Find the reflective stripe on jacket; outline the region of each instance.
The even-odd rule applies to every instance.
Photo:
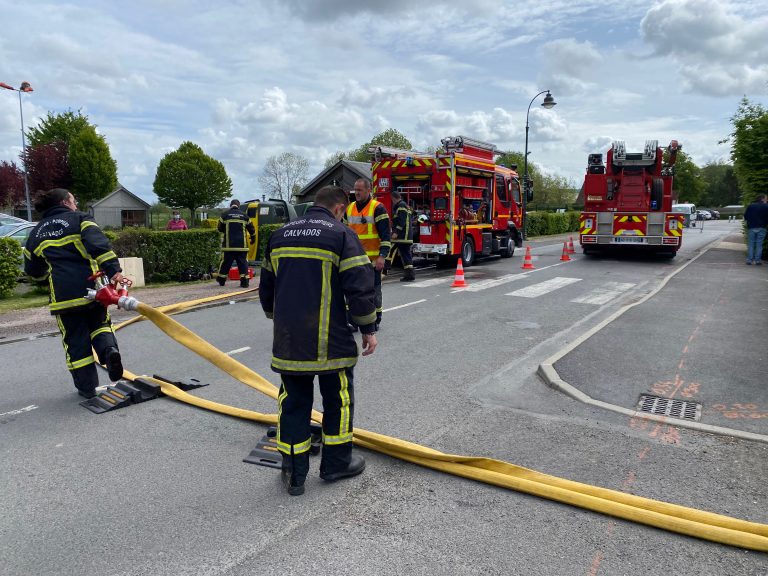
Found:
[[[413,243],[413,238],[411,222],[412,212],[405,201],[401,200],[393,206],[393,232],[397,233],[397,238],[391,240],[396,243]]]
[[[346,309],[347,304],[353,320],[365,334],[375,331],[374,277],[373,268],[358,238],[351,230],[336,220],[328,209],[314,205],[300,218],[286,224],[271,234],[263,259],[259,287],[260,302],[267,316],[274,319],[272,370],[281,373],[333,373],[356,364],[358,351],[353,335],[347,326]]]
[[[44,212],[42,217],[30,234],[23,251],[25,273],[33,280],[41,282],[48,280],[50,292],[50,311],[55,314],[74,308],[88,305],[91,301],[84,299],[88,288],[94,288],[95,282],[87,278],[102,269],[110,278],[121,270],[117,256],[111,249],[108,239],[89,215],[63,206],[56,206]]]
[[[348,206],[345,217],[345,221],[350,228],[356,232],[368,257],[373,261],[379,256],[386,256],[391,246],[389,227],[389,217],[383,205],[371,197],[368,202],[359,210],[357,202],[353,202]]]
[[[217,227],[219,232],[224,234],[222,245],[223,250],[230,251],[248,251],[247,234],[253,242],[255,238],[255,229],[245,213],[238,208],[232,207],[221,215]]]

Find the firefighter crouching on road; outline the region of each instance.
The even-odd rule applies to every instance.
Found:
[[[246,237],[246,230],[250,238],[251,243],[255,243],[256,233],[255,228],[245,213],[240,210],[240,201],[235,199],[231,201],[229,210],[223,213],[218,222],[218,232],[223,233],[222,250],[222,257],[218,272],[215,276],[220,285],[224,287],[232,262],[236,261],[239,270],[240,286],[245,288],[249,286],[249,273],[247,260],[248,244]]]
[[[317,374],[323,402],[323,445],[319,476],[328,482],[357,475],[366,468],[363,458],[352,453],[354,401],[353,370],[359,352],[353,334],[347,326],[346,307],[362,333],[363,357],[373,353],[376,347],[373,269],[360,241],[355,234],[340,222],[347,206],[347,196],[341,188],[327,185],[317,193],[314,204],[302,218],[288,223],[271,235],[262,262],[259,292],[262,309],[274,322],[272,369],[281,374],[277,442],[277,446],[283,457],[281,478],[290,495],[304,494],[304,482],[309,470],[309,452],[311,445],[310,420],[313,403],[313,380]]]
[[[394,261],[395,257],[399,253],[404,269],[404,274],[400,281],[415,281],[415,271],[411,251],[413,240],[411,221],[411,217],[412,213],[406,202],[402,198],[401,192],[394,190],[391,193],[393,205],[392,209],[393,213],[392,220],[393,221],[391,239],[393,244],[387,259],[391,265]]]
[[[75,197],[67,189],[57,188],[38,194],[34,207],[43,216],[28,237],[23,253],[25,273],[34,281],[49,281],[50,312],[55,316],[62,336],[67,365],[79,394],[87,398],[92,398],[99,383],[93,352],[94,348],[100,362],[106,365],[110,380],[117,381],[122,377],[123,371],[120,355],[108,312],[102,304],[85,299],[88,288],[95,288],[95,282],[87,279],[101,269],[113,283],[117,284],[122,278],[119,262],[106,237],[90,216],[77,210]]]
[[[350,228],[356,232],[369,259],[374,263],[375,279],[376,329],[377,331],[382,319],[383,303],[381,285],[382,270],[385,265],[385,260],[391,247],[390,234],[389,216],[383,204],[372,198],[370,182],[364,179],[358,179],[354,185],[354,190],[356,201],[351,203],[347,208],[344,221]],[[356,330],[356,323],[349,317],[351,327]]]

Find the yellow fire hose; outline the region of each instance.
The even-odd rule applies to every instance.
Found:
[[[768,552],[768,525],[752,522],[567,480],[494,459],[447,454],[413,443],[358,428],[354,429],[354,443],[359,446],[426,467],[478,481],[519,491],[631,521],[707,540],[743,548]],[[216,348],[161,311],[139,302],[137,311],[175,340],[241,382],[256,389],[276,400],[279,390],[263,377]],[[199,398],[181,390],[172,384],[148,378],[162,387],[163,393],[175,399],[206,409],[267,424],[276,424],[277,416],[237,408]],[[179,311],[201,303],[233,296],[225,295],[163,307],[167,311]],[[323,415],[313,409],[312,419],[319,423]],[[116,326],[118,330],[136,319],[135,318]],[[132,380],[137,376],[126,371],[124,376]]]

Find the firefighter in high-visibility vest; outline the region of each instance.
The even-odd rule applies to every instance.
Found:
[[[368,256],[374,265],[375,277],[375,301],[377,317],[376,324],[377,331],[381,322],[383,307],[381,285],[382,273],[391,245],[389,216],[385,207],[371,196],[371,186],[369,181],[361,178],[356,181],[354,185],[355,201],[348,206],[345,216],[344,221],[350,228],[356,232]],[[351,326],[355,329],[355,324],[350,320]]]
[[[394,261],[395,257],[399,254],[404,268],[404,274],[400,281],[415,281],[415,271],[411,251],[413,240],[413,231],[411,223],[412,212],[398,190],[393,190],[391,194],[393,204],[392,209],[393,213],[392,218],[392,229],[391,239],[393,244],[387,259],[391,265]]]
[[[218,231],[223,233],[222,250],[222,256],[218,272],[215,276],[220,285],[224,287],[232,262],[236,261],[239,271],[240,287],[249,287],[249,271],[247,262],[248,242],[246,235],[250,236],[251,245],[255,243],[256,231],[245,212],[240,210],[240,201],[235,199],[230,202],[230,209],[222,214],[218,222]]]

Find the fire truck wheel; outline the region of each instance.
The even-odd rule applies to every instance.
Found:
[[[462,244],[462,248],[461,255],[464,267],[469,267],[473,265],[475,261],[475,251],[473,242],[471,238],[467,237]]]
[[[514,255],[515,247],[514,239],[510,236],[507,240],[507,243],[505,248],[501,250],[500,254],[502,258],[509,258]]]

